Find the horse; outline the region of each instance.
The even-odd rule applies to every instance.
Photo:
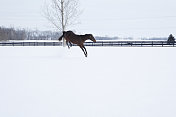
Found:
[[[94,42],[96,42],[96,40],[92,34],[78,35],[74,33],[71,31],[63,31],[63,35],[57,40],[61,41],[63,37],[66,41],[66,45],[67,43],[68,48],[70,48],[69,43],[72,47],[72,43],[75,44],[76,44],[81,48],[85,55],[85,57],[87,57],[87,53],[88,54],[86,49],[84,45],[84,42],[89,39]]]

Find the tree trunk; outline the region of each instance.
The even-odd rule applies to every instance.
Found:
[[[61,10],[62,24],[62,32],[65,31],[65,27],[64,18],[64,0],[61,0]],[[63,47],[67,46],[66,45],[66,41],[63,37]]]

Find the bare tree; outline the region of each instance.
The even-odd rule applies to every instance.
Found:
[[[72,25],[77,23],[77,19],[80,13],[79,9],[78,8],[78,0],[51,0],[51,3],[46,5],[45,7],[44,14],[44,15],[50,23],[52,23],[53,26],[60,31],[64,31],[68,29],[68,27]],[[64,42],[63,44],[66,42],[62,41]]]

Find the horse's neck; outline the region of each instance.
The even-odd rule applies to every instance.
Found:
[[[81,39],[85,42],[87,39],[88,41],[88,37],[85,35],[80,35]]]

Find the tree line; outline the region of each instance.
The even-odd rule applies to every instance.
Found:
[[[62,34],[58,32],[46,31],[41,31],[37,30],[33,31],[24,29],[20,29],[10,28],[0,27],[0,41],[15,40],[54,40],[58,39],[58,37]]]
[[[14,28],[10,28],[0,27],[0,40],[24,40],[26,37],[26,31],[23,29],[17,29],[15,30]]]

